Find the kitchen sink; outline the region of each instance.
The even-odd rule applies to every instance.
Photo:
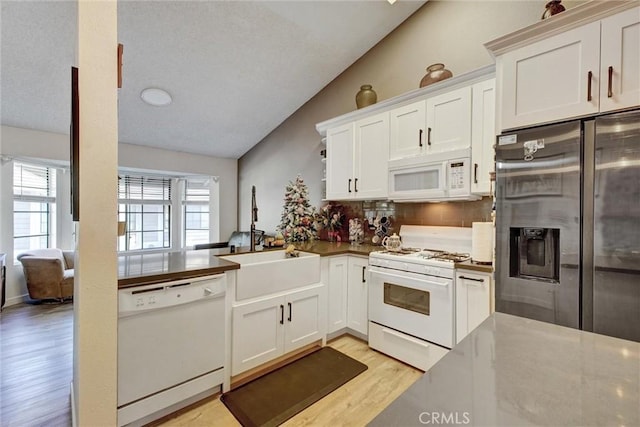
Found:
[[[236,301],[258,297],[318,283],[320,282],[320,256],[309,252],[298,252],[299,257],[288,257],[284,250],[280,250],[223,256],[220,258],[241,264],[241,269],[236,270]]]

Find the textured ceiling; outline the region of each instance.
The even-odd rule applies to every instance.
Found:
[[[221,157],[239,158],[421,6],[425,1],[399,0],[393,6],[384,0],[354,1],[119,1],[118,6],[118,39],[124,44],[123,87],[119,92],[119,138],[122,142]],[[67,134],[69,126],[69,70],[75,59],[76,31],[76,3],[69,1],[1,1],[1,83],[0,94],[2,124]],[[142,102],[139,95],[145,87],[161,87],[173,95],[173,103],[166,107],[151,107]]]

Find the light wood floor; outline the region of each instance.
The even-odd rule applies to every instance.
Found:
[[[71,426],[69,390],[72,374],[73,307],[71,303],[57,305],[31,305],[23,304],[5,308],[0,315],[0,427],[58,426]],[[364,426],[422,375],[422,372],[372,350],[362,341],[345,335],[329,343],[334,348],[366,364],[368,370],[286,422],[283,426]],[[163,420],[162,426],[193,426],[197,427],[234,426],[240,425],[216,396],[203,403],[174,417]]]
[[[7,307],[0,313],[0,427],[57,426],[71,426],[70,393],[70,384],[72,380],[73,326],[73,303],[53,304],[31,305],[23,304]]]
[[[370,349],[366,343],[350,336],[345,335],[329,343],[333,347],[368,366],[367,370],[338,389],[284,423],[285,427],[302,426],[347,426],[351,427],[364,426],[421,376],[422,372]],[[216,397],[205,403],[165,422],[162,426],[196,426],[200,427],[217,426],[241,426],[220,400]]]

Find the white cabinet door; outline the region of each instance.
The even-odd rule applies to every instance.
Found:
[[[640,8],[635,8],[601,20],[601,37],[600,100],[600,111],[607,111],[640,105]]]
[[[391,110],[390,115],[390,138],[389,159],[394,160],[421,154],[426,146],[425,132],[426,110],[426,102],[423,100],[408,105]]]
[[[322,299],[321,287],[316,287],[288,294],[285,298],[286,302],[284,316],[285,329],[284,336],[284,353],[286,353],[323,338],[325,328],[321,326],[325,316],[321,315]]]
[[[490,315],[491,299],[491,275],[486,273],[472,273],[465,270],[458,270],[456,276],[456,342],[460,342],[465,337],[483,321]]]
[[[232,308],[232,364],[231,375],[235,375],[257,366],[283,354],[284,346],[283,336],[284,330],[283,326],[285,321],[285,308],[282,295],[251,303],[239,305]]]
[[[348,256],[335,256],[329,259],[328,299],[328,333],[332,333],[346,327],[347,323],[347,299],[348,267]]]
[[[426,145],[427,151],[431,153],[460,149],[469,148],[471,143],[471,87],[466,87],[452,91],[426,99]]]
[[[388,194],[388,181],[387,170],[389,146],[389,112],[384,112],[355,122],[355,152],[353,194],[356,199],[367,199],[386,198]]]
[[[349,256],[349,273],[348,290],[347,327],[368,336],[368,258]]]
[[[565,118],[596,113],[599,109],[600,25],[599,21],[574,29],[509,52],[498,58],[498,78],[502,77],[501,89],[501,129],[508,129],[558,120]]]
[[[472,88],[472,142],[471,153],[472,161],[472,171],[471,192],[475,194],[485,195],[489,195],[491,191],[490,173],[495,171],[494,156],[494,146],[496,138],[495,125],[495,78],[481,83],[474,84]]]
[[[353,182],[354,178],[353,171],[354,149],[354,123],[350,123],[345,125],[330,129],[327,132],[326,189],[326,198],[330,200],[344,200],[352,197],[353,193]]]

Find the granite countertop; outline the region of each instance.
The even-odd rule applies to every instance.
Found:
[[[467,260],[467,261],[455,263],[455,269],[475,271],[486,273],[493,273],[493,264],[480,264],[470,261],[472,260]]]
[[[216,249],[197,250],[120,255],[118,259],[118,287],[123,288],[140,285],[221,273],[240,268],[239,264],[218,257],[231,254],[229,247]],[[317,240],[312,242],[303,242],[294,244],[298,250],[314,253],[323,256],[350,254],[368,256],[370,252],[383,249],[381,247],[369,244],[352,245],[348,242],[330,242]],[[251,252],[249,247],[236,247],[234,252],[238,254]],[[262,250],[285,250],[282,248],[266,248]]]
[[[304,242],[296,243],[295,245],[298,250],[319,254],[321,257],[326,256],[330,256],[348,254],[368,256],[370,252],[384,250],[382,246],[365,243],[355,245],[348,242],[331,242],[319,240],[316,240],[312,242]]]
[[[123,288],[145,284],[203,276],[222,273],[229,270],[239,269],[241,265],[217,257],[217,250],[189,250],[185,251],[120,255],[118,259],[118,288]]]
[[[563,426],[640,425],[640,343],[620,339],[495,312],[454,348],[431,369],[371,422],[369,426],[421,426],[427,424],[450,425],[455,424],[505,426],[533,425],[540,426]]]

